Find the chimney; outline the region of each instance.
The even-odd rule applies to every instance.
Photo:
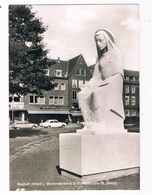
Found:
[[[58,57],[57,62],[60,63],[60,57]]]

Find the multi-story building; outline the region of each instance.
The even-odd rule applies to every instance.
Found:
[[[78,105],[77,94],[81,86],[90,80],[92,76],[88,67],[82,55],[79,55],[67,61],[60,60],[59,57],[56,61],[56,64],[50,67],[46,72],[47,75],[53,77],[55,81],[54,82],[58,85],[51,91],[45,92],[44,95],[40,97],[34,94],[29,94],[24,97],[18,99],[18,102],[10,102],[10,119],[12,120],[13,117],[18,120],[22,118],[22,120],[27,119],[32,122],[38,122],[44,121],[48,119],[57,119],[61,121],[65,121],[67,119],[73,122],[77,122],[77,120],[82,120],[82,114],[80,110]],[[21,103],[22,100],[22,109],[19,113],[12,105]]]
[[[139,124],[139,119],[140,111],[139,113],[140,108],[139,103],[139,71],[124,70],[124,82],[123,93],[123,97],[125,113],[125,123],[134,124]]]
[[[43,96],[40,97],[34,94],[29,94],[25,96],[20,98],[18,97],[14,97],[12,102],[12,97],[10,97],[10,121],[13,118],[17,120],[23,120],[27,119],[31,122],[35,122],[38,123],[45,120],[50,119],[57,119],[61,121],[65,121],[67,119],[72,122],[83,121],[81,110],[80,111],[77,98],[77,94],[80,90],[80,87],[91,79],[94,68],[94,65],[88,67],[82,55],[79,55],[67,61],[60,60],[59,58],[56,60],[50,60],[50,64],[52,61],[56,61],[56,64],[50,67],[46,72],[47,75],[53,77],[54,81],[57,85],[52,91],[45,92]],[[126,117],[125,122],[131,124],[139,123],[139,71],[124,70],[124,81],[123,96],[125,113]]]
[[[127,124],[139,124],[139,71],[125,70],[124,71],[124,75],[123,92],[123,97],[124,107],[125,115],[125,119],[124,123]],[[93,74],[94,69],[94,65],[93,65],[89,67],[89,68],[92,74]]]

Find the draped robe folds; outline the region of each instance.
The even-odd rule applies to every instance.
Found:
[[[108,51],[101,56],[101,57],[97,59],[97,62],[95,66],[93,76],[90,80],[82,89],[78,94],[78,102],[81,109],[85,124],[85,129],[90,129],[95,128],[102,131],[120,131],[125,128],[123,124],[124,118],[124,110],[122,97],[123,85],[123,75],[122,60],[120,52],[108,37],[108,36],[104,34],[106,38]]]

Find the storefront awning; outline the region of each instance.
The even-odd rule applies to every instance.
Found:
[[[9,108],[9,111],[27,111],[27,109],[21,108]]]
[[[28,110],[28,114],[69,114],[71,113],[67,110]]]

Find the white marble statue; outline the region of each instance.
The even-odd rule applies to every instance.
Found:
[[[81,131],[80,129],[81,133],[85,132],[89,132],[95,131],[99,133],[106,132],[125,132],[124,127],[124,110],[122,97],[123,83],[123,72],[122,59],[121,54],[118,48],[116,47],[114,37],[112,33],[108,30],[102,28],[95,32],[95,41],[97,49],[97,61],[95,65],[93,76],[88,83],[82,86],[81,90],[78,94],[78,102],[82,112],[85,124],[84,128]]]

